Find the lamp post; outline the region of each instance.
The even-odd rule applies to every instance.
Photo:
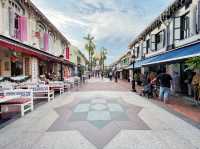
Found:
[[[60,55],[59,58],[61,62],[60,65],[60,75],[61,73],[60,78],[61,76],[60,80],[63,81],[64,80],[63,75],[63,66],[64,56],[62,55]]]
[[[136,92],[135,85],[134,72],[135,56],[135,54],[134,50],[130,51],[132,52],[132,91],[135,92]]]

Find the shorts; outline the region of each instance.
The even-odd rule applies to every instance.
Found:
[[[170,92],[170,88],[166,87],[160,87],[160,96],[159,94],[160,99],[165,101],[169,100]]]

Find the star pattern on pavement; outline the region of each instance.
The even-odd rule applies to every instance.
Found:
[[[120,98],[110,98],[102,96],[98,97],[92,97],[84,99],[81,97],[76,97],[77,99],[72,103],[55,109],[59,116],[47,131],[58,131],[77,130],[86,138],[99,149],[101,149],[107,144],[122,130],[151,130],[144,121],[140,118],[138,114],[144,108],[126,103]]]

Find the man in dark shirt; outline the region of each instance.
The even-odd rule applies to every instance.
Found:
[[[162,73],[158,75],[156,79],[157,80],[159,81],[160,85],[160,100],[164,100],[164,103],[168,103],[167,102],[169,98],[171,85],[172,78],[169,74],[165,73]]]

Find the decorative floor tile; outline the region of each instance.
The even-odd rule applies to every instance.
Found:
[[[90,121],[107,121],[111,120],[111,117],[109,112],[107,111],[91,111],[89,112],[88,113],[87,120]]]
[[[118,104],[108,104],[109,110],[112,112],[124,112],[123,108]]]
[[[108,107],[106,105],[102,104],[94,104],[96,105],[92,105],[91,108],[91,109],[96,110],[104,110]]]
[[[74,112],[88,112],[89,110],[90,104],[79,104],[74,110]]]
[[[120,132],[120,130],[126,129],[137,130],[149,130],[150,128],[142,121],[138,115],[142,108],[137,106],[128,104],[123,101],[120,97],[118,98],[107,97],[98,95],[93,95],[95,96],[91,96],[91,100],[88,99],[83,101],[81,96],[74,102],[69,105],[64,106],[56,109],[56,110],[60,116],[49,129],[49,131],[58,131],[77,130],[99,149],[101,149],[116,135]],[[66,120],[66,115],[68,115],[68,120]],[[133,108],[135,110],[129,110]]]
[[[97,103],[101,104],[105,104],[107,101],[103,99],[95,99],[91,101],[92,103],[96,104]]]

